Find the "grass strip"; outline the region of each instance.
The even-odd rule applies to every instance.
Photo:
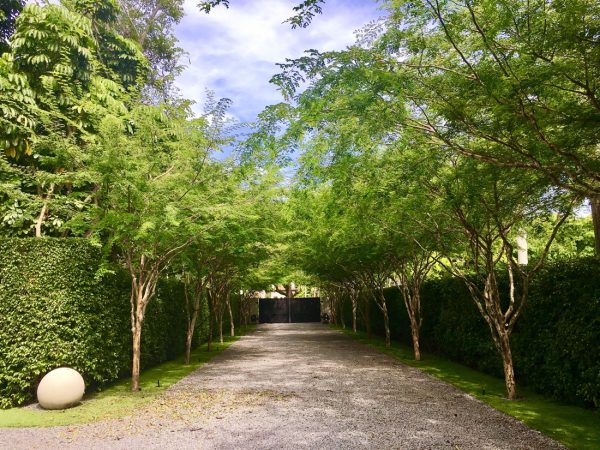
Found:
[[[132,414],[135,410],[152,402],[169,387],[203,365],[238,340],[240,336],[224,337],[224,343],[213,342],[211,353],[207,352],[205,345],[200,346],[191,353],[191,361],[189,365],[184,364],[183,356],[175,360],[166,362],[141,373],[140,380],[141,391],[133,393],[130,389],[130,378],[122,379],[97,392],[85,396],[80,406],[64,410],[50,411],[44,410],[35,405],[0,410],[0,427],[43,427],[80,424],[127,416]],[[237,328],[241,336],[255,327],[252,326]]]
[[[509,401],[505,399],[505,388],[503,380],[480,372],[462,365],[434,355],[425,353],[421,355],[421,361],[415,361],[412,347],[394,341],[391,348],[386,348],[384,339],[377,337],[370,338],[363,332],[354,333],[350,330],[336,327],[347,335],[377,350],[398,360],[407,365],[415,367],[458,388],[498,410],[520,420],[531,427],[575,450],[600,450],[600,412],[571,405],[562,404],[542,396],[524,387],[518,387],[519,400]]]

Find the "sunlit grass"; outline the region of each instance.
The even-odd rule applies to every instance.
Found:
[[[505,400],[504,381],[442,358],[429,354],[422,354],[422,361],[415,361],[412,348],[394,341],[391,348],[386,348],[384,339],[376,337],[369,339],[365,333],[354,334],[351,330],[341,330],[356,339],[406,364],[417,368],[455,386],[476,398],[501,411],[522,421],[533,428],[573,449],[590,450],[600,449],[600,412],[560,403],[550,400],[523,387],[518,387],[520,398],[514,401]]]
[[[38,407],[32,406],[0,410],[0,427],[42,427],[85,423],[131,415],[136,409],[147,405],[168,388],[227,348],[240,337],[225,337],[225,342],[221,344],[217,342],[213,343],[211,352],[206,352],[206,345],[202,345],[193,351],[191,355],[191,364],[184,365],[183,356],[175,360],[167,362],[143,372],[140,377],[141,391],[133,393],[130,389],[130,378],[123,379],[107,387],[101,391],[93,393],[85,397],[81,405],[63,411],[45,411]],[[240,334],[246,333],[251,327],[241,327]]]

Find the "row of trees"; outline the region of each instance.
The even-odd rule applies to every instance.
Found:
[[[277,170],[268,167],[256,168],[233,157],[225,158],[217,153],[232,141],[227,136],[226,110],[230,102],[209,97],[203,117],[193,117],[189,102],[177,96],[171,82],[179,70],[178,59],[181,52],[171,31],[182,15],[182,1],[65,0],[59,4],[27,5],[16,1],[2,18],[0,79],[0,235],[30,238],[55,237],[83,237],[101,244],[106,257],[105,270],[126,269],[131,277],[132,389],[138,391],[143,323],[147,307],[154,297],[159,279],[165,275],[178,277],[186,287],[188,318],[186,358],[188,363],[193,336],[202,302],[208,301],[210,331],[223,339],[222,322],[227,314],[234,334],[231,293],[266,284],[260,266],[275,246],[273,227],[279,210]]]
[[[366,291],[383,314],[387,342],[390,346],[389,318],[383,288],[395,284],[402,293],[411,325],[415,355],[419,359],[420,285],[433,272],[446,272],[463,280],[486,324],[503,363],[508,399],[517,398],[510,335],[527,302],[529,284],[550,253],[554,240],[567,240],[559,233],[564,223],[577,228],[582,221],[572,214],[587,199],[591,202],[598,248],[598,163],[598,55],[599,3],[589,0],[568,2],[506,1],[389,1],[387,17],[363,29],[357,45],[340,52],[308,52],[306,56],[281,64],[282,72],[273,78],[290,102],[268,108],[263,114],[266,131],[284,123],[286,132],[274,141],[271,134],[268,145],[306,149],[300,160],[300,168],[291,201],[296,212],[296,262],[321,282],[332,303],[342,294],[351,300],[354,330],[358,313],[369,325],[368,309],[359,303],[359,291]],[[530,239],[529,263],[517,258],[526,236]],[[509,282],[507,296],[497,284],[498,272],[507,271]],[[591,251],[583,245],[571,250],[569,257]],[[298,94],[297,89],[307,83],[309,88]]]

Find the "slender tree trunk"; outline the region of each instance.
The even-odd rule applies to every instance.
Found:
[[[222,345],[224,341],[223,336],[223,305],[219,305],[218,316],[218,321],[219,341]]]
[[[247,326],[247,312],[248,306],[246,300],[246,298],[244,294],[240,294],[239,299],[239,316],[240,324],[245,326],[246,324]]]
[[[366,296],[364,301],[365,321],[365,325],[368,337],[370,340],[372,337],[372,326],[370,318],[370,297]]]
[[[137,277],[133,277],[132,280],[131,305],[131,319],[132,341],[132,363],[131,386],[131,391],[140,391],[139,381],[141,365],[141,344],[142,328],[145,310],[144,305],[144,285],[139,283]],[[146,290],[149,288],[146,285]]]
[[[500,346],[504,373],[506,392],[508,400],[515,400],[517,397],[516,382],[515,378],[512,354],[509,337],[508,333],[505,332],[500,335]]]
[[[401,287],[397,283],[396,287],[401,291],[409,320],[415,360],[419,362],[421,358],[420,349],[420,329],[421,325],[420,308],[420,283],[413,280],[414,284],[410,287],[408,286],[409,282],[408,277],[403,277]]]
[[[416,361],[420,361],[421,357],[420,350],[420,343],[419,339],[420,329],[419,325],[416,319],[413,314],[410,314],[410,318],[411,332],[412,339],[414,352],[414,357]]]
[[[207,351],[209,352],[211,351],[211,347],[213,335],[214,312],[214,302],[212,299],[212,295],[210,294],[208,295],[209,315],[209,327],[207,341]]]
[[[135,314],[136,318],[132,328],[132,360],[131,391],[140,391],[139,381],[141,362],[141,342],[142,328],[143,316],[136,312]]]
[[[235,336],[235,327],[233,313],[232,315],[231,300],[229,293],[227,296],[227,304],[230,322],[230,336],[233,337]]]
[[[344,329],[346,328],[345,320],[343,312],[343,303],[344,302],[340,301],[340,297],[336,297],[337,302],[336,300],[337,307],[339,311],[339,316],[343,330]]]
[[[352,324],[353,332],[357,334],[357,299],[355,293],[351,293],[352,311]]]
[[[594,232],[595,240],[595,248],[596,256],[600,258],[600,194],[589,199],[590,200],[592,216]]]
[[[185,364],[190,364],[190,359],[192,343],[194,333],[197,319],[200,305],[195,304],[191,314],[191,316],[188,322],[188,327],[186,337],[185,362]]]
[[[384,301],[381,308],[382,310],[384,321],[385,333],[385,337],[386,347],[391,347],[391,336],[389,324],[389,319],[387,307],[386,302]]]
[[[48,203],[53,193],[54,189],[54,184],[51,184],[48,192],[44,199],[43,205],[35,225],[35,237],[38,238],[42,237],[42,226],[48,212]]]

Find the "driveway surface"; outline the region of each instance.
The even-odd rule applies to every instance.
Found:
[[[456,389],[413,368],[404,365],[321,324],[265,324],[241,339],[211,361],[173,386],[148,410],[130,417],[85,425],[39,429],[0,429],[0,448],[21,449],[39,448],[158,449],[346,449],[357,448],[380,449],[558,449],[563,447],[521,423],[491,408]]]

